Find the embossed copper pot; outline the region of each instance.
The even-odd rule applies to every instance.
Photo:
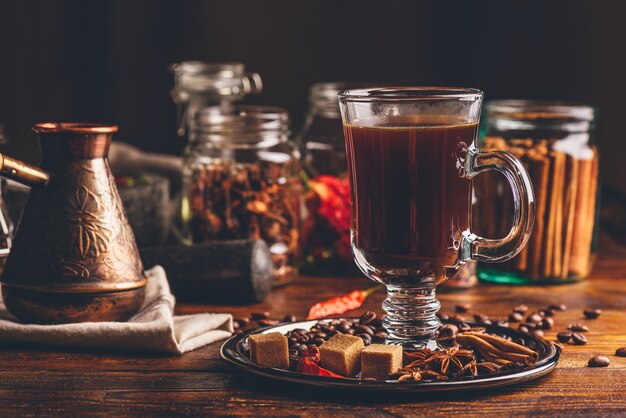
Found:
[[[107,156],[113,133],[117,131],[117,126],[93,124],[59,123],[43,123],[32,126],[39,136],[42,155],[41,169],[0,154],[0,174],[32,186],[2,277],[2,292],[6,308],[22,322],[49,323],[125,320],[137,311],[143,301],[146,279],[133,234],[126,217],[109,165]]]

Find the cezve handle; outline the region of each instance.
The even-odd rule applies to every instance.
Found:
[[[50,175],[40,168],[33,166],[0,153],[0,176],[8,178],[31,187],[46,185],[50,179]]]

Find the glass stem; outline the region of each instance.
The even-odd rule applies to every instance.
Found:
[[[383,321],[383,325],[388,335],[386,344],[394,344],[401,345],[407,349],[415,349],[428,348],[434,350],[438,348],[435,337],[435,333],[441,323],[436,315],[440,308],[440,302],[436,299],[434,283],[426,283],[418,287],[404,288],[393,286],[387,286],[388,295],[383,304],[383,309],[387,314]]]

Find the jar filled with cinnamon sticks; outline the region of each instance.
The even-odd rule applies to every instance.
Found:
[[[591,106],[557,103],[506,100],[490,102],[487,106],[486,129],[480,143],[481,150],[504,150],[512,153],[523,162],[531,177],[536,197],[537,211],[533,232],[526,247],[513,260],[500,264],[481,265],[479,276],[483,280],[507,283],[547,283],[577,281],[587,276],[592,267],[596,245],[596,232],[598,181],[598,151],[594,142],[595,112]],[[476,207],[472,221],[477,233],[489,238],[501,238],[509,231],[512,220],[509,215],[514,202],[504,176],[479,176],[474,181],[474,203]]]
[[[189,244],[202,243],[215,240],[262,239],[267,243],[273,258],[275,284],[280,285],[291,282],[298,275],[301,198],[301,187],[299,151],[289,139],[289,115],[284,109],[266,106],[231,106],[227,107],[208,107],[197,113],[191,124],[190,140],[185,153],[183,165],[183,193],[180,214],[181,223],[180,228],[182,241]]]

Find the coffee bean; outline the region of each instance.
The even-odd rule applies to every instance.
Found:
[[[539,324],[535,323],[523,322],[525,323],[521,323],[517,326],[524,326],[530,330],[533,330],[537,328]]]
[[[561,342],[567,342],[572,338],[572,334],[574,334],[570,331],[563,331],[558,333],[557,334],[557,339]]]
[[[508,318],[509,322],[513,322],[515,323],[520,322],[524,319],[523,318],[522,314],[515,312],[510,314],[509,314]]]
[[[605,356],[600,355],[592,358],[588,361],[588,367],[606,367],[610,364],[610,360],[609,358]]]
[[[370,341],[372,340],[372,335],[365,333],[360,333],[362,334],[358,334],[358,336],[365,340],[366,339]]]
[[[626,347],[621,347],[616,350],[615,354],[620,357],[626,357]]]
[[[336,330],[342,333],[345,333],[351,328],[351,324],[346,321],[342,321],[336,325]]]
[[[369,324],[374,320],[376,319],[376,315],[375,313],[371,311],[366,311],[359,319],[359,324],[365,325]]]
[[[498,320],[497,322],[496,320],[496,325],[500,326],[501,327],[508,327],[509,325],[509,323],[505,320]]]
[[[539,329],[536,329],[531,332],[532,335],[538,338],[542,338],[544,337],[544,333],[543,331]]]
[[[325,325],[321,327],[320,328],[321,332],[327,333],[331,332],[335,330],[335,327],[330,325]]]
[[[541,321],[541,325],[542,329],[547,330],[552,329],[552,328],[554,325],[554,320],[550,317],[546,317]]]
[[[442,321],[448,321],[450,318],[450,316],[446,314],[439,312],[438,312],[436,316]]]
[[[242,328],[246,326],[246,325],[250,323],[250,318],[235,318],[234,321],[239,323]]]
[[[526,321],[532,323],[539,323],[542,321],[542,317],[538,314],[537,313],[533,313],[526,318]]]
[[[280,321],[273,319],[258,319],[257,322],[258,322],[260,326],[267,326],[276,325],[280,323]]]
[[[473,316],[476,322],[481,323],[485,323],[483,322],[489,319],[487,315],[482,314],[478,313],[474,313]]]
[[[568,327],[569,330],[577,332],[588,332],[589,330],[589,329],[586,325],[578,323],[576,324],[570,324]]]
[[[311,344],[318,346],[322,345],[325,341],[325,339],[321,338],[315,338],[311,340],[310,343]]]
[[[349,329],[345,332],[345,334],[354,335],[355,335],[355,330],[351,328]]]
[[[305,344],[301,344],[297,346],[296,345],[296,349],[300,355],[307,351],[309,347]]]
[[[387,337],[387,333],[385,332],[376,332],[372,338],[373,342],[381,343],[385,341]]]
[[[250,317],[251,317],[252,320],[267,319],[270,317],[270,313],[268,312],[254,312],[256,313],[252,313]]]
[[[323,332],[319,332],[315,334],[314,337],[315,338],[327,339],[328,337],[329,336],[325,333]]]
[[[525,304],[521,304],[513,308],[513,312],[522,314],[522,315],[526,313],[528,310],[528,306],[524,305]]]
[[[527,327],[523,325],[519,325],[518,327],[518,331],[525,333],[529,333],[530,331]]]
[[[564,345],[561,342],[557,341],[552,341],[552,344],[560,351],[562,351],[564,349]]]
[[[556,313],[557,312],[553,309],[541,309],[537,312],[543,317],[553,317]]]
[[[459,329],[456,325],[452,324],[444,324],[438,329],[439,336],[444,337],[451,337],[455,336]]]
[[[583,311],[585,318],[590,319],[596,319],[601,315],[602,311],[601,309],[587,309]]]
[[[572,342],[576,345],[583,345],[587,343],[587,338],[581,333],[576,332],[572,334]]]
[[[296,317],[293,315],[288,315],[284,316],[281,322],[288,323],[292,323],[296,321]]]
[[[376,319],[372,321],[369,325],[376,328],[382,327],[383,319],[384,318],[378,317]]]
[[[471,304],[469,303],[460,303],[455,306],[455,312],[460,313],[464,313],[468,312],[471,308]]]
[[[548,309],[551,309],[557,311],[565,311],[567,310],[567,306],[564,304],[552,304],[548,306]]]
[[[370,336],[374,334],[374,332],[372,328],[368,326],[364,325],[357,325],[359,326],[355,327],[355,331],[357,334],[361,334],[366,333],[364,334],[369,334]]]

